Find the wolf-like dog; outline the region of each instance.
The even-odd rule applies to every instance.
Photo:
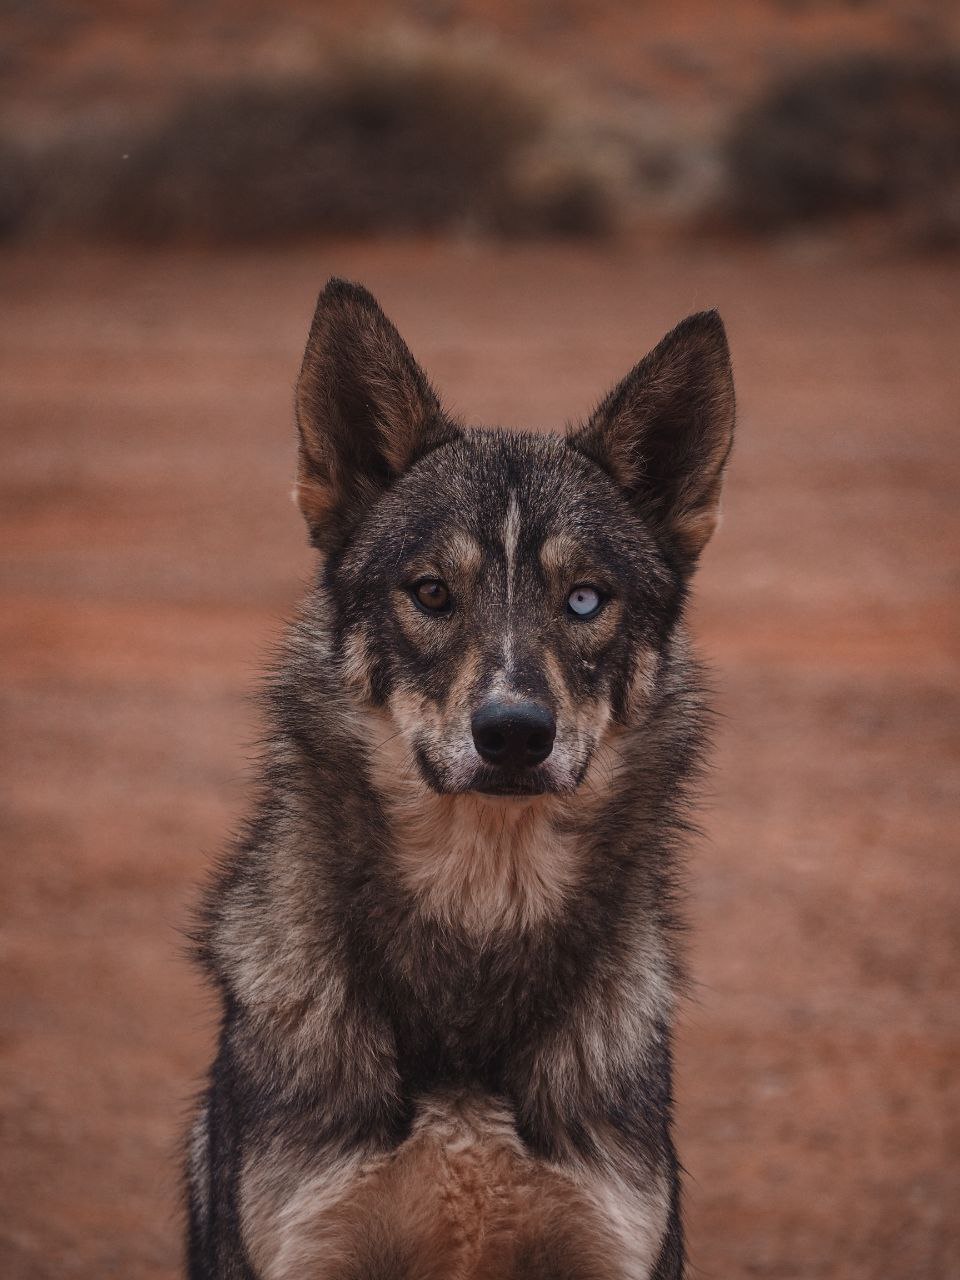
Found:
[[[223,1005],[219,1047],[188,1141],[189,1274],[192,1280],[670,1280],[684,1275],[679,1169],[672,1138],[671,1028],[683,974],[677,946],[676,859],[705,734],[702,680],[683,631],[684,600],[699,554],[713,531],[735,421],[732,376],[724,326],[715,311],[689,316],[638,364],[585,421],[561,435],[464,428],[449,416],[396,330],[363,287],[332,279],[319,298],[297,386],[298,501],[318,556],[317,572],[266,691],[268,734],[255,813],[204,897],[196,945]]]

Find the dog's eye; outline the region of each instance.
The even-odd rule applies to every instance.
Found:
[[[439,613],[447,610],[450,603],[450,593],[446,584],[441,579],[422,579],[411,585],[411,592],[418,605],[428,612]]]
[[[599,610],[602,603],[601,593],[594,587],[586,584],[575,586],[571,591],[567,600],[567,607],[569,612],[579,619],[587,619],[595,615]]]

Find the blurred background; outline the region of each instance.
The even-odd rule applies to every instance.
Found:
[[[240,817],[258,717],[249,695],[312,564],[289,493],[293,467],[292,386],[317,290],[334,271],[372,287],[450,404],[470,421],[555,428],[580,415],[683,315],[715,304],[728,323],[742,408],[721,533],[705,554],[692,624],[716,674],[716,760],[690,865],[692,994],[678,1035],[679,1111],[693,1277],[960,1278],[960,876],[957,869],[960,228],[960,7],[950,3],[646,0],[425,0],[409,5],[248,0],[3,0],[0,4],[0,660],[3,677],[0,1025],[0,1275],[11,1280],[70,1277],[172,1280],[180,1266],[177,1142],[188,1103],[209,1058],[215,1018],[181,941],[196,883]]]

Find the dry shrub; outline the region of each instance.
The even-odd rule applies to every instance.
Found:
[[[445,44],[396,40],[344,49],[315,75],[268,83],[228,83],[188,94],[177,108],[150,126],[72,136],[45,156],[29,229],[118,236],[147,241],[188,237],[217,241],[247,241],[321,232],[417,232],[456,229],[521,233],[601,234],[617,220],[619,195],[609,166],[599,162],[588,141],[567,128],[552,96],[489,54]]]
[[[725,148],[730,211],[736,220],[751,228],[771,229],[859,214],[884,215],[913,237],[950,243],[960,239],[960,59],[946,56],[926,59],[859,54],[812,65],[775,84],[735,120]]]
[[[34,180],[29,161],[23,150],[0,138],[0,239],[16,233],[28,217],[33,195]]]

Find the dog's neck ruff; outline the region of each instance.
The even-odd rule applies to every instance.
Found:
[[[558,828],[558,802],[550,796],[527,800],[494,800],[474,794],[445,796],[420,794],[415,800],[387,799],[394,835],[394,858],[403,883],[416,897],[421,909],[451,925],[458,923],[473,932],[486,933],[503,928],[529,928],[559,914],[576,877],[575,853],[571,836]]]

